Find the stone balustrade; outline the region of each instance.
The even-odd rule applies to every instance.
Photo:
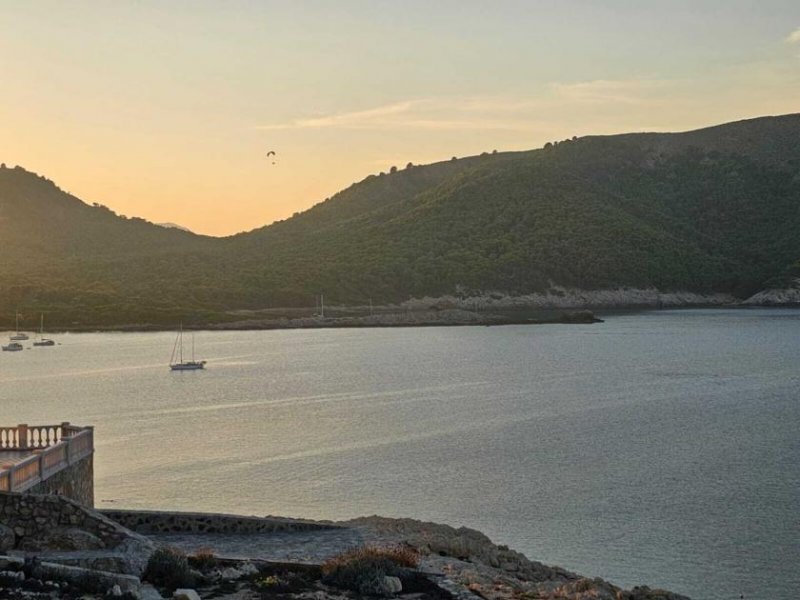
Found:
[[[93,455],[93,427],[78,427],[66,422],[59,425],[40,425],[32,426],[21,424],[14,427],[0,427],[0,486],[0,492],[25,492],[61,471]]]

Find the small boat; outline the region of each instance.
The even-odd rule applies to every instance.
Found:
[[[40,323],[40,330],[38,339],[33,342],[33,346],[42,347],[55,346],[55,341],[51,339],[45,338],[43,336],[43,315],[42,313]]]
[[[170,361],[170,369],[173,371],[187,371],[204,369],[205,361],[199,361],[195,360],[194,333],[192,333],[192,352],[191,350],[192,360],[183,360],[183,329],[181,324],[180,329],[174,345],[172,355]],[[176,354],[178,359],[176,362]]]
[[[20,351],[24,349],[22,345],[23,344],[21,344],[17,342],[12,342],[7,345],[3,345],[2,347],[2,351]]]
[[[12,341],[24,341],[29,339],[28,335],[19,331],[19,313],[15,313],[15,333],[8,338]]]

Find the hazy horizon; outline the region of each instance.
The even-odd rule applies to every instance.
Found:
[[[306,209],[370,173],[484,152],[526,150],[566,137],[639,131],[682,131],[745,118],[799,112],[800,85],[800,4],[773,0],[756,8],[747,2],[674,2],[667,6],[643,6],[624,2],[559,4],[507,1],[490,7],[476,2],[407,3],[401,9],[387,3],[350,0],[332,6],[321,3],[248,2],[176,4],[43,1],[6,9],[0,28],[0,63],[6,84],[0,99],[4,162],[41,173],[84,201],[104,203],[117,212],[159,223],[173,222],[202,234],[225,235],[256,228]]]

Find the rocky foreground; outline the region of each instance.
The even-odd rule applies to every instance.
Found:
[[[495,544],[480,531],[412,520],[371,516],[344,522],[319,522],[267,517],[262,518],[198,513],[167,513],[143,511],[107,511],[103,514],[60,500],[69,509],[55,527],[42,528],[28,527],[15,516],[15,527],[0,526],[0,598],[40,600],[117,597],[133,600],[220,598],[235,600],[341,600],[371,597],[387,597],[412,600],[687,600],[684,596],[644,586],[626,590],[598,578],[592,579],[532,560],[505,546]],[[333,576],[330,565],[339,563],[355,549],[387,549],[403,558],[401,566],[384,562],[368,565],[360,558],[355,561],[355,575]],[[33,508],[32,519],[49,517]]]
[[[666,591],[642,586],[624,590],[599,578],[590,579],[555,566],[549,566],[529,559],[522,554],[503,545],[495,545],[484,533],[464,527],[458,529],[445,525],[408,519],[395,519],[373,516],[353,520],[345,524],[364,527],[379,534],[384,541],[407,544],[419,551],[423,557],[421,564],[428,571],[442,574],[459,587],[487,600],[590,600],[687,600],[686,597]]]

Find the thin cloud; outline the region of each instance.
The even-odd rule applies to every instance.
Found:
[[[588,110],[588,105],[601,110],[622,106],[634,106],[647,107],[678,82],[655,80],[593,80],[583,82],[567,83],[555,82],[541,89],[539,93],[528,97],[500,96],[464,96],[436,97],[399,101],[366,109],[293,119],[285,122],[259,125],[256,129],[269,131],[284,130],[361,130],[384,131],[410,130],[423,131],[489,131],[546,132],[553,131],[552,116],[572,110]],[[543,115],[551,115],[545,121]]]
[[[788,36],[785,40],[786,43],[793,44],[800,44],[800,26],[798,28],[788,35]]]
[[[405,101],[369,109],[315,117],[298,119],[285,123],[259,126],[258,129],[271,130],[288,129],[323,128],[361,128],[390,120],[395,116],[407,113],[417,101]]]
[[[665,87],[666,82],[658,80],[595,80],[586,82],[568,83],[554,83],[550,86],[556,95],[568,101],[579,103],[603,104],[607,103],[628,104],[639,104],[645,101],[653,92],[661,90]]]
[[[456,98],[431,98],[402,101],[364,110],[352,111],[320,116],[296,119],[282,123],[260,125],[256,129],[265,130],[318,129],[404,129],[431,130],[516,130],[531,120],[524,114],[537,106],[535,102],[508,98],[488,97],[460,97]]]

